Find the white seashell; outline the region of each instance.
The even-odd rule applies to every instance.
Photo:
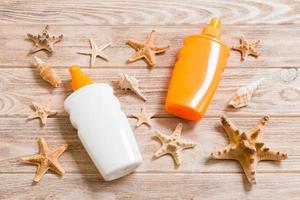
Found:
[[[233,106],[235,108],[239,108],[247,106],[250,102],[253,94],[261,84],[262,83],[264,79],[263,78],[259,79],[259,80],[242,87],[239,88],[235,93],[229,102],[229,105]]]
[[[142,93],[139,88],[139,81],[134,77],[136,76],[130,76],[126,74],[121,74],[119,78],[119,85],[122,90],[128,90],[132,91],[142,98],[145,102],[146,100],[146,99],[144,95]]]

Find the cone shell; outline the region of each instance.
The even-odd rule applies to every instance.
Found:
[[[58,87],[61,82],[61,81],[60,77],[56,75],[55,71],[52,69],[51,68],[48,64],[44,62],[39,58],[35,56],[34,57],[36,61],[36,66],[39,71],[40,75],[43,79],[49,83],[54,87]]]
[[[139,81],[134,77],[136,76],[130,76],[126,74],[121,74],[119,78],[119,85],[122,90],[128,90],[132,91],[142,98],[145,102],[146,100],[146,99],[144,95],[142,93],[139,88]]]
[[[239,108],[247,106],[250,102],[253,94],[257,89],[259,85],[263,82],[264,79],[259,79],[259,80],[245,86],[239,88],[235,93],[231,99],[229,103],[229,105],[233,106],[235,108]]]

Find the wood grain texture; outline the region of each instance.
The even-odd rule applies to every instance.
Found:
[[[197,200],[212,199],[216,200],[251,199],[259,200],[272,199],[285,199],[287,195],[290,200],[298,200],[300,193],[299,189],[300,185],[300,178],[299,174],[283,174],[279,173],[275,175],[269,174],[258,174],[258,179],[260,179],[260,183],[252,187],[252,191],[250,186],[241,184],[243,181],[239,174],[212,174],[205,174],[198,176],[187,174],[174,175],[166,174],[135,174],[116,181],[104,183],[97,175],[84,175],[78,174],[66,175],[61,179],[51,174],[47,174],[41,182],[37,185],[32,185],[30,174],[0,174],[1,181],[0,186],[0,195],[1,199],[107,199],[111,200],[120,199],[133,199],[137,200],[148,199],[154,200],[163,199],[171,200],[175,199],[186,200]],[[61,182],[66,182],[62,186]]]
[[[153,28],[157,31],[157,44],[170,44],[171,48],[165,54],[157,56],[157,64],[156,68],[162,67],[170,68],[174,66],[178,51],[182,46],[182,41],[186,36],[199,33],[204,24],[199,25],[181,26],[149,26],[145,27],[135,26],[115,26],[111,27],[98,25],[96,26],[82,26],[58,25],[50,26],[50,31],[53,35],[64,34],[63,40],[55,45],[55,49],[53,55],[51,56],[45,52],[39,52],[35,54],[56,67],[66,67],[75,64],[85,67],[89,66],[89,56],[77,54],[78,51],[86,50],[90,48],[88,38],[94,38],[95,42],[99,45],[112,41],[112,45],[103,51],[110,59],[110,63],[98,58],[93,68],[104,67],[114,68],[126,67],[130,68],[135,67],[147,67],[146,61],[142,60],[126,65],[126,60],[133,54],[134,50],[128,45],[126,45],[127,40],[131,38],[143,41]],[[245,62],[240,62],[240,55],[237,51],[232,51],[227,64],[230,67],[299,67],[300,59],[298,55],[300,51],[300,46],[295,44],[300,44],[300,25],[229,25],[222,27],[223,39],[230,47],[235,44],[239,44],[239,39],[240,35],[244,35],[248,40],[262,40],[261,45],[258,50],[262,55],[258,58],[248,57]],[[33,45],[30,41],[26,40],[27,33],[40,34],[45,25],[0,25],[0,42],[2,46],[0,50],[0,67],[19,67],[30,66],[33,58],[29,53]]]
[[[204,0],[200,1],[196,0],[176,1],[168,0],[169,1],[157,0],[148,1],[146,0],[128,0],[122,1],[112,0],[104,0],[99,2],[98,0],[80,1],[67,0],[65,1],[55,0],[45,3],[38,0],[29,0],[25,2],[18,0],[5,0],[1,2],[0,10],[1,14],[0,19],[0,23],[12,24],[17,23],[26,23],[30,24],[37,23],[41,24],[45,23],[64,24],[85,24],[128,25],[168,25],[197,24],[206,22],[213,16],[218,16],[222,18],[225,23],[232,24],[257,24],[300,23],[300,2],[296,0],[260,0],[250,1],[208,0]]]
[[[129,119],[145,162],[136,171],[146,173],[160,173],[164,172],[173,173],[233,173],[242,172],[238,163],[234,161],[218,161],[209,159],[211,153],[225,147],[227,143],[227,139],[224,133],[218,118],[213,118],[205,119],[198,123],[187,122],[179,119],[172,119],[162,118],[153,120],[153,129],[143,126],[136,128],[134,127],[136,119]],[[1,127],[0,134],[1,146],[0,173],[35,173],[35,166],[25,165],[20,162],[20,157],[28,155],[35,154],[38,150],[36,142],[37,137],[44,137],[51,148],[65,143],[69,144],[69,148],[61,158],[61,162],[67,173],[77,173],[84,174],[97,173],[97,171],[83,147],[77,136],[76,132],[72,127],[67,118],[52,118],[48,119],[48,123],[45,128],[40,127],[40,122],[37,120],[28,121],[23,118],[5,118],[1,120]],[[264,141],[270,148],[288,153],[288,159],[281,162],[261,162],[258,166],[258,173],[265,172],[300,172],[300,154],[299,123],[290,123],[300,118],[271,118],[271,122],[266,128],[264,134]],[[153,160],[153,156],[155,152],[160,146],[159,142],[152,138],[155,130],[159,130],[165,134],[171,134],[178,122],[183,122],[184,126],[182,138],[188,141],[192,141],[197,144],[196,149],[183,151],[182,156],[182,165],[176,170],[171,156],[164,156],[159,159]],[[241,129],[245,131],[253,126],[260,118],[236,118],[232,119]]]
[[[227,68],[224,73],[219,87],[213,100],[206,113],[206,117],[218,117],[225,112],[229,116],[238,116],[242,117],[257,116],[268,114],[272,116],[284,116],[288,113],[289,116],[299,116],[300,110],[300,78],[298,74],[298,68]],[[55,68],[57,74],[62,77],[63,83],[59,88],[53,89],[47,82],[43,81],[35,68],[14,68],[10,69],[6,68],[0,70],[0,116],[19,116],[26,117],[32,112],[31,101],[39,102],[50,105],[54,110],[58,111],[58,116],[66,116],[63,106],[63,101],[71,92],[69,88],[70,81],[70,76],[67,68]],[[148,99],[145,106],[149,112],[155,112],[157,117],[171,117],[171,115],[165,112],[164,105],[168,84],[171,73],[171,69],[165,68],[161,68],[150,70],[143,68],[129,69],[120,67],[112,69],[108,68],[87,69],[85,70],[92,78],[95,82],[106,83],[110,84],[114,89],[121,102],[122,107],[125,113],[129,116],[132,114],[137,113],[144,104],[144,102],[134,94],[120,90],[117,83],[118,77],[120,73],[127,73],[131,75],[135,74],[140,81],[141,89]],[[252,82],[260,78],[266,79],[253,96],[250,106],[240,109],[236,109],[226,106],[229,100],[237,88]]]
[[[1,0],[0,5],[0,181],[0,199],[167,199],[219,199],[223,200],[242,199],[250,200],[281,199],[298,200],[300,195],[300,135],[300,80],[299,76],[300,62],[300,0],[250,0],[240,1],[218,0],[187,0],[183,1],[143,0],[99,0],[82,1],[66,0],[39,1],[35,0]],[[114,88],[116,96],[120,99],[122,108],[128,117],[144,159],[143,163],[134,174],[112,182],[104,182],[82,145],[63,108],[63,101],[71,92],[69,88],[70,78],[67,67],[73,64],[80,64],[95,82],[106,82]],[[184,37],[200,32],[203,26],[213,16],[220,16],[223,22],[222,31],[222,38],[230,46],[238,43],[238,36],[243,35],[250,40],[262,40],[259,50],[262,56],[257,59],[250,57],[241,63],[239,53],[232,51],[220,85],[204,118],[198,123],[190,122],[176,118],[165,112],[163,106],[171,73]],[[253,126],[262,115],[270,114],[271,120],[264,133],[264,142],[272,148],[288,153],[288,159],[281,162],[262,162],[258,164],[257,185],[250,188],[238,163],[234,161],[209,160],[210,153],[222,148],[228,143],[219,121],[219,115],[226,113],[239,127],[245,130]],[[39,34],[46,24],[50,24],[50,33],[55,35],[64,34],[64,39],[56,45],[53,56],[41,51],[35,54],[51,65],[63,79],[62,85],[57,89],[53,89],[41,79],[36,69],[32,66],[33,55],[28,54],[32,46],[31,42],[26,40],[27,33]],[[36,167],[20,163],[20,157],[37,153],[38,149],[36,142],[37,137],[44,137],[52,148],[65,143],[69,144],[69,149],[61,158],[61,163],[67,173],[61,178],[48,172],[38,185],[31,184]],[[154,153],[160,147],[160,143],[151,137],[156,129],[166,134],[171,133],[179,122],[184,123],[183,138],[198,143],[194,150],[185,150],[182,155],[183,164],[176,170],[170,155],[155,160],[151,159]],[[157,67],[151,70],[143,60],[130,64],[125,63],[134,50],[125,43],[129,38],[143,40],[152,29],[157,30],[157,44],[170,44],[171,48],[165,54],[157,56]],[[121,92],[116,83],[119,73],[135,74],[140,81],[142,90],[149,99],[145,105],[149,112],[156,112],[152,129],[145,126],[134,128],[136,120],[129,115],[137,112],[145,103],[130,93]],[[248,107],[238,110],[225,106],[236,88],[260,78],[266,78],[264,82],[254,95],[251,103]],[[98,45],[112,41],[112,46],[104,50],[111,62],[97,59],[94,68],[88,68],[89,57],[75,53],[89,48],[88,38],[93,38]],[[53,109],[58,111],[58,115],[49,119],[46,126],[42,128],[39,120],[29,120],[25,119],[32,111],[30,104],[32,100],[50,105]]]

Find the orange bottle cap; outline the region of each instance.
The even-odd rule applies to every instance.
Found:
[[[71,89],[74,91],[82,87],[93,83],[93,82],[88,75],[87,75],[82,71],[78,65],[74,65],[70,67],[69,70],[72,77],[71,85]]]
[[[202,34],[209,35],[214,37],[218,39],[220,38],[221,34],[221,29],[220,31],[221,24],[221,20],[219,18],[215,17],[213,17],[210,22],[210,24],[209,24],[203,29]]]

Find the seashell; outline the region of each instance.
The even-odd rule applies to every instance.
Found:
[[[118,84],[122,90],[129,90],[133,92],[143,99],[145,102],[146,100],[146,99],[144,95],[142,93],[139,88],[139,81],[134,77],[136,76],[130,76],[126,74],[121,74],[119,80]]]
[[[36,60],[36,64],[35,65],[39,71],[40,75],[43,79],[49,83],[54,87],[58,87],[58,86],[61,82],[61,80],[59,76],[58,77],[52,68],[46,63],[36,56],[34,56],[35,60]]]
[[[253,94],[258,87],[263,81],[264,80],[263,78],[259,79],[259,80],[242,87],[239,88],[235,93],[229,102],[229,105],[233,106],[235,108],[239,108],[247,106],[250,102]]]

